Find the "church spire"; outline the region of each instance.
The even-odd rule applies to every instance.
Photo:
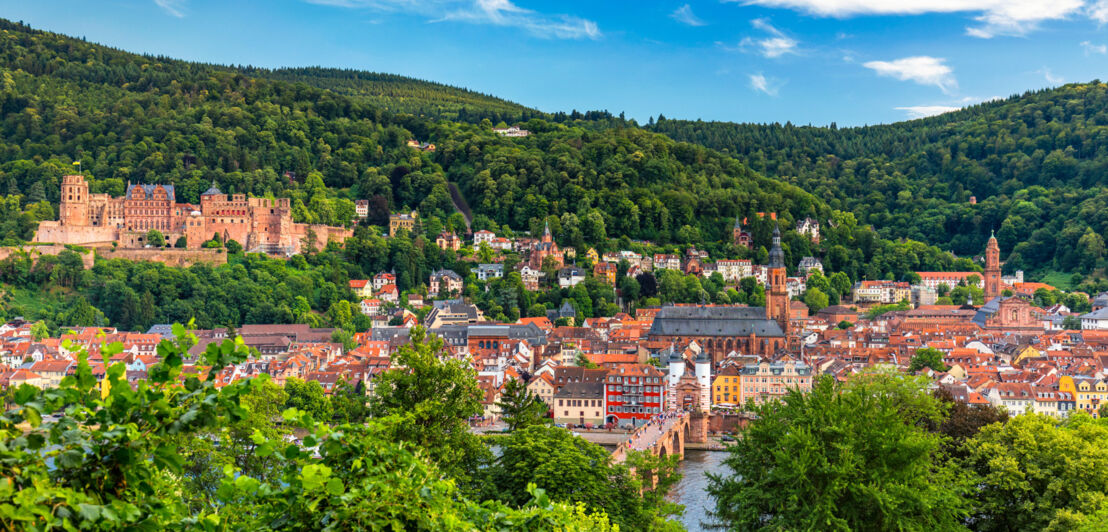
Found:
[[[769,268],[784,268],[784,257],[781,245],[781,235],[779,227],[779,224],[776,224],[773,232],[772,247],[769,253]]]

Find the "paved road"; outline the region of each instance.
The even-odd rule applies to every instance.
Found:
[[[666,420],[660,424],[656,423],[645,428],[633,438],[629,447],[634,450],[648,450],[655,444],[662,435],[667,433],[681,418],[671,418]]]

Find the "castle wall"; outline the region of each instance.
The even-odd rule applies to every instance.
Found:
[[[46,243],[85,245],[99,243],[110,243],[117,240],[117,232],[113,227],[93,226],[64,226],[55,221],[42,221],[32,241]]]
[[[195,250],[191,249],[163,248],[124,249],[99,248],[96,253],[101,257],[107,259],[124,259],[134,261],[143,261],[158,262],[175,267],[185,267],[198,263],[206,263],[214,265],[226,264],[228,255],[222,250],[210,249]]]

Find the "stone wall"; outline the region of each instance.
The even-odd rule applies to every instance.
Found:
[[[734,432],[744,429],[749,421],[749,416],[745,414],[735,414],[713,413],[709,416],[708,430],[715,433],[722,432]]]
[[[134,261],[145,261],[158,262],[175,267],[187,267],[196,263],[207,263],[213,265],[225,264],[227,260],[226,250],[206,249],[150,248],[130,249],[119,248],[113,251],[110,247],[97,248],[97,254],[101,257],[107,259],[124,259]]]
[[[34,242],[82,245],[93,245],[99,243],[110,243],[118,238],[114,228],[98,226],[64,226],[55,221],[42,221],[32,241]]]

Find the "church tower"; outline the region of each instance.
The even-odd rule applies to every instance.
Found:
[[[766,310],[767,318],[776,320],[788,337],[789,330],[789,303],[786,285],[786,271],[783,252],[781,245],[781,238],[779,225],[775,225],[772,242],[772,248],[769,253],[768,276],[768,289],[766,299]]]
[[[1001,273],[999,257],[999,247],[995,234],[991,234],[986,247],[985,258],[986,265],[984,272],[984,290],[985,300],[988,301],[1001,295]]]

